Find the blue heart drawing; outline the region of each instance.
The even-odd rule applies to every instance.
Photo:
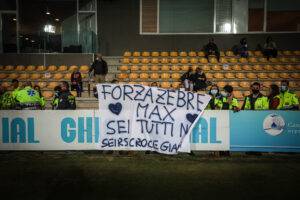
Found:
[[[122,109],[122,104],[121,103],[111,104],[113,103],[109,104],[109,110],[113,113],[117,115],[119,115]]]
[[[198,114],[192,114],[188,113],[187,115],[186,113],[186,118],[189,122],[193,123],[197,118],[198,116]]]

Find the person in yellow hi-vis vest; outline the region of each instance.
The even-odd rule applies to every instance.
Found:
[[[22,89],[20,85],[18,80],[17,79],[13,79],[11,82],[12,88],[13,86],[12,97],[15,98],[17,93],[17,92],[21,90]]]
[[[211,110],[218,110],[222,109],[222,104],[221,97],[222,97],[219,91],[219,87],[217,85],[213,84],[210,88],[209,93],[208,93],[211,97],[211,99],[208,105],[207,105],[206,109]]]
[[[269,109],[269,105],[268,98],[261,93],[260,90],[261,88],[260,83],[256,82],[254,82],[251,86],[251,94],[245,97],[244,102],[242,108],[242,110],[265,110]]]
[[[15,96],[15,99],[17,103],[17,108],[20,109],[31,110],[35,110],[42,109],[45,105],[45,101],[42,97],[41,99],[39,92],[33,89],[31,83],[32,82],[25,82],[24,84],[24,88],[18,91]]]
[[[239,111],[239,104],[237,98],[234,97],[233,92],[233,87],[229,85],[225,85],[223,88],[223,90],[225,91],[221,92],[222,96],[221,100],[222,104],[222,110],[230,110]]]
[[[282,80],[281,82],[279,98],[280,98],[280,103],[278,107],[278,109],[285,110],[298,110],[299,108],[299,100],[296,94],[290,91],[289,88],[289,81],[287,80]]]

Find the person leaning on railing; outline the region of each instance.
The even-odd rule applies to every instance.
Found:
[[[221,92],[222,97],[221,98],[222,107],[220,108],[223,110],[229,110],[238,111],[240,110],[239,105],[237,98],[234,97],[233,92],[233,87],[229,85],[225,85],[223,88],[223,90],[225,91]]]
[[[242,105],[242,110],[267,110],[269,109],[269,105],[268,98],[261,93],[260,91],[261,87],[260,83],[256,82],[254,82],[251,86],[251,94],[245,97],[243,107]]]
[[[219,87],[217,85],[213,84],[210,88],[209,92],[208,93],[211,97],[210,101],[207,106],[206,109],[209,110],[220,110],[222,107],[222,103],[221,99],[222,97],[219,91]]]
[[[14,98],[13,98],[11,93],[7,91],[7,87],[2,85],[1,84],[0,82],[0,110],[5,110],[14,109],[15,105],[15,101]]]
[[[298,110],[299,108],[299,101],[297,95],[289,90],[289,81],[287,80],[282,80],[281,82],[279,98],[280,98],[280,102],[279,109],[284,110]]]

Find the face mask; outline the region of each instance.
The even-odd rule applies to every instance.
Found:
[[[259,92],[259,90],[257,89],[252,89],[252,93],[254,94],[258,94]]]
[[[281,91],[283,92],[287,91],[288,87],[287,89],[287,86],[283,86],[285,85],[281,86]]]
[[[213,95],[216,95],[218,92],[218,90],[214,89],[213,89],[209,92]]]

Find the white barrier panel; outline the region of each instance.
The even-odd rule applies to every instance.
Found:
[[[100,124],[102,123],[97,110],[55,111],[48,110],[42,111],[2,111],[0,113],[0,150],[93,150],[97,149],[97,144],[100,140],[102,132]],[[229,136],[228,131],[228,111],[205,111],[202,117],[193,131],[191,139],[192,150],[228,150]]]

